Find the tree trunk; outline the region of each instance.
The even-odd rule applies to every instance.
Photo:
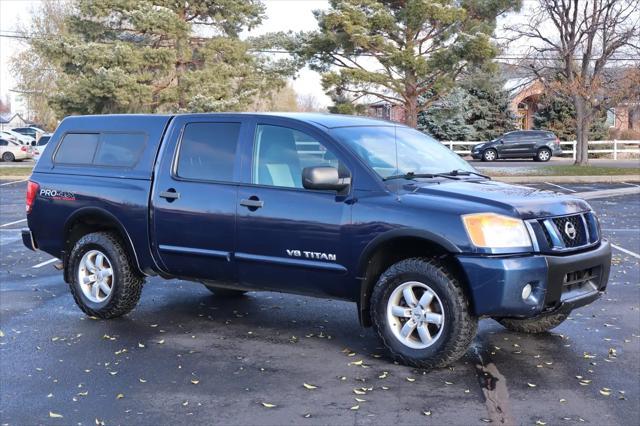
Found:
[[[413,128],[417,128],[418,114],[418,99],[417,95],[415,96],[409,96],[404,105],[405,109],[405,124]]]
[[[574,103],[576,111],[576,158],[574,164],[577,165],[584,166],[588,165],[588,145],[590,121],[585,101],[579,96],[574,96]]]

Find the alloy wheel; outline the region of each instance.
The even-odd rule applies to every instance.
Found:
[[[441,300],[435,292],[426,284],[416,281],[411,281],[400,284],[391,294],[387,303],[387,322],[394,336],[405,346],[415,349],[424,349],[434,344],[441,335],[445,320],[445,314]]]

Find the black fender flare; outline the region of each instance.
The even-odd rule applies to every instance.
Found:
[[[97,207],[83,207],[73,212],[66,220],[63,229],[63,241],[66,241],[67,236],[74,224],[83,217],[88,216],[93,216],[104,217],[109,223],[114,225],[120,234],[124,237],[123,240],[126,249],[134,260],[137,270],[140,274],[147,275],[143,271],[131,237],[125,227],[115,215],[105,209]],[[64,261],[66,267],[66,259],[70,253],[66,252]]]

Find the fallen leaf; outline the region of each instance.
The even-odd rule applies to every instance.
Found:
[[[599,391],[601,395],[606,396],[610,396],[611,393],[609,389],[608,388],[604,388]]]
[[[124,398],[124,394],[120,393],[118,395],[117,393],[116,399],[122,399]]]
[[[148,381],[142,378],[139,378],[139,380],[141,383],[145,383]]]
[[[354,389],[353,392],[358,395],[365,395],[366,393],[366,392],[359,389]]]
[[[536,423],[534,424],[542,426],[546,425],[546,422],[545,422],[541,420],[536,420]]]
[[[386,371],[385,371],[379,376],[378,377],[378,378],[383,379],[387,377],[388,376],[388,372]]]
[[[361,407],[358,405],[354,405],[356,406],[353,406],[349,409],[352,410],[357,410]]]
[[[266,408],[275,408],[277,405],[269,403],[264,402],[260,403]]]
[[[303,383],[303,385],[306,389],[310,390],[317,389],[317,386],[305,383]]]
[[[199,384],[199,379],[197,379],[193,378],[192,380],[191,378],[191,383],[195,385]]]
[[[52,418],[63,418],[63,415],[50,411],[49,413],[49,417]]]
[[[365,399],[357,398],[358,397],[355,398],[356,402],[362,403],[360,402],[366,402],[366,400]]]
[[[165,340],[163,339],[160,340],[156,343],[160,344],[164,344]]]
[[[138,347],[141,348],[145,348],[145,345],[141,343],[138,343]]]
[[[430,411],[423,411],[423,414],[426,416],[431,416],[432,412]]]
[[[531,383],[527,383],[528,387],[533,388],[534,388],[538,385]]]
[[[359,360],[357,361],[351,362],[347,365],[354,365],[359,366],[363,364],[363,360]]]
[[[415,378],[407,377],[406,376],[406,380],[410,382],[415,382],[416,379]]]

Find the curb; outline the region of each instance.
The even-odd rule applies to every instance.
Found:
[[[640,181],[640,175],[608,175],[586,176],[547,176],[535,175],[533,176],[491,176],[493,180],[508,183],[610,183],[633,182]]]
[[[0,181],[5,180],[22,180],[27,179],[32,175],[30,174],[28,175],[16,175],[14,176],[10,175],[0,176]]]

